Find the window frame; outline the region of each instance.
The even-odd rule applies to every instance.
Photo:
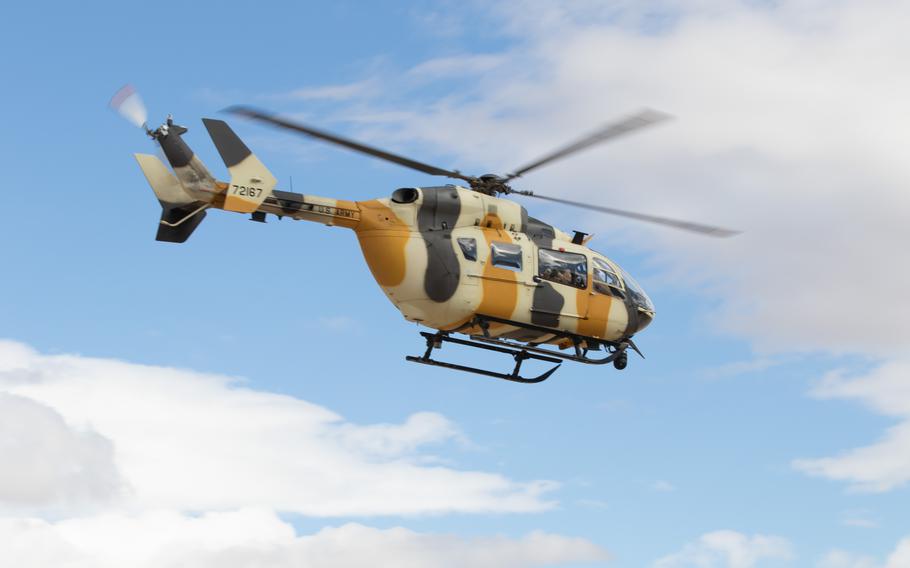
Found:
[[[503,269],[518,273],[524,272],[524,248],[519,244],[500,241],[492,241],[490,247],[490,264],[494,267]],[[516,248],[517,250],[518,267],[497,263],[497,247],[504,252],[508,249],[513,249],[513,252],[506,254],[514,254]]]
[[[604,294],[608,294],[608,291],[602,291],[597,289],[597,284],[604,284],[610,289],[618,291],[621,293],[625,293],[625,287],[624,280],[621,275],[619,269],[610,262],[605,259],[597,257],[592,257],[592,268],[591,272],[592,284],[592,289],[596,292]],[[601,263],[608,268],[616,280],[617,284],[611,284],[608,282],[603,282],[596,279],[594,275],[596,270],[603,270],[603,268],[596,265]]]
[[[639,309],[653,315],[655,313],[655,308],[653,302],[644,289],[629,273],[622,269],[620,269],[627,292],[632,303]]]
[[[457,237],[456,241],[461,251],[464,258],[468,261],[476,262],[478,259],[478,254],[477,239],[474,237]],[[470,246],[470,254],[469,251],[465,246]],[[465,244],[470,241],[470,245]]]
[[[581,290],[587,290],[591,280],[589,270],[590,265],[589,256],[583,253],[554,249],[543,247],[538,247],[537,264],[537,278],[541,280],[570,287]],[[570,271],[573,276],[583,276],[584,280],[581,286],[574,282],[567,282],[543,275],[544,263],[541,256],[546,253],[555,253],[555,255],[569,255],[581,258],[584,268],[584,272]],[[570,263],[570,259],[565,259],[563,262]]]

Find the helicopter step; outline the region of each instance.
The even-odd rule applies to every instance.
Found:
[[[560,359],[531,352],[526,349],[510,345],[508,347],[477,341],[454,338],[443,332],[432,333],[426,332],[420,334],[426,339],[427,349],[423,356],[406,356],[407,361],[457,370],[520,383],[529,384],[542,382],[551,376],[563,364]],[[512,355],[515,365],[511,373],[503,373],[436,360],[431,358],[433,350],[441,347],[446,342]],[[529,359],[558,364],[542,374],[535,377],[522,377],[519,373],[523,362]]]

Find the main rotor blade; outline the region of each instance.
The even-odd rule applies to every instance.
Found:
[[[596,211],[661,225],[714,237],[719,237],[723,238],[737,235],[741,232],[733,230],[707,225],[651,215],[644,214],[606,207],[594,205],[541,195],[528,191],[514,191],[513,193]]]
[[[285,119],[269,113],[245,106],[233,106],[224,110],[230,113],[243,116],[264,122],[283,128],[294,131],[388,161],[425,173],[459,179],[471,182],[474,178],[455,171],[448,170],[429,165],[348,139]]]
[[[604,126],[599,130],[559,149],[539,159],[516,170],[505,178],[506,181],[519,177],[532,170],[592,146],[621,136],[650,125],[670,119],[670,115],[654,110],[646,109],[636,114]]]

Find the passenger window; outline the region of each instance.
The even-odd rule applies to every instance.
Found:
[[[461,249],[464,256],[467,260],[473,261],[477,261],[477,246],[475,238],[458,238],[457,241]]]
[[[491,256],[493,265],[499,267],[519,272],[522,270],[522,251],[519,245],[494,241],[491,246]]]
[[[539,249],[539,269],[538,276],[543,279],[558,283],[583,289],[587,287],[587,260],[585,255],[547,249]]]
[[[593,260],[593,271],[594,291],[604,294],[611,294],[610,287],[621,289],[620,280],[612,267],[607,262],[595,257]]]

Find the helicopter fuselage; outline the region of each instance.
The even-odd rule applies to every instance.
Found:
[[[397,189],[390,198],[353,202],[276,191],[261,207],[262,211],[354,229],[365,259],[378,285],[406,319],[440,331],[456,331],[535,343],[553,343],[567,347],[566,335],[608,342],[627,339],[650,323],[655,312],[646,295],[615,263],[552,226],[534,218],[520,204],[453,185],[437,187]],[[478,328],[478,318],[485,319],[484,329]]]
[[[156,240],[184,243],[211,208],[250,214],[255,221],[265,221],[268,214],[353,229],[371,273],[387,297],[407,319],[438,331],[423,334],[427,340],[427,353],[407,360],[478,373],[520,382],[538,382],[546,379],[558,366],[533,379],[519,376],[519,369],[526,358],[558,363],[565,360],[594,364],[612,363],[619,369],[626,367],[626,348],[638,349],[630,338],[653,321],[654,309],[646,294],[630,276],[608,258],[585,246],[584,233],[569,234],[530,216],[518,202],[455,185],[396,189],[389,197],[363,201],[342,200],[276,190],[276,179],[223,121],[203,119],[232,177],[226,182],[216,180],[180,137],[185,129],[169,122],[150,134],[159,142],[173,170],[169,171],[154,155],[135,155],[163,210]],[[511,375],[434,360],[429,355],[444,342],[451,342],[508,354],[516,361]],[[545,344],[574,348],[574,355],[558,355],[537,346]],[[449,337],[456,332],[472,336],[469,341]],[[601,358],[587,356],[589,351],[606,352]]]

